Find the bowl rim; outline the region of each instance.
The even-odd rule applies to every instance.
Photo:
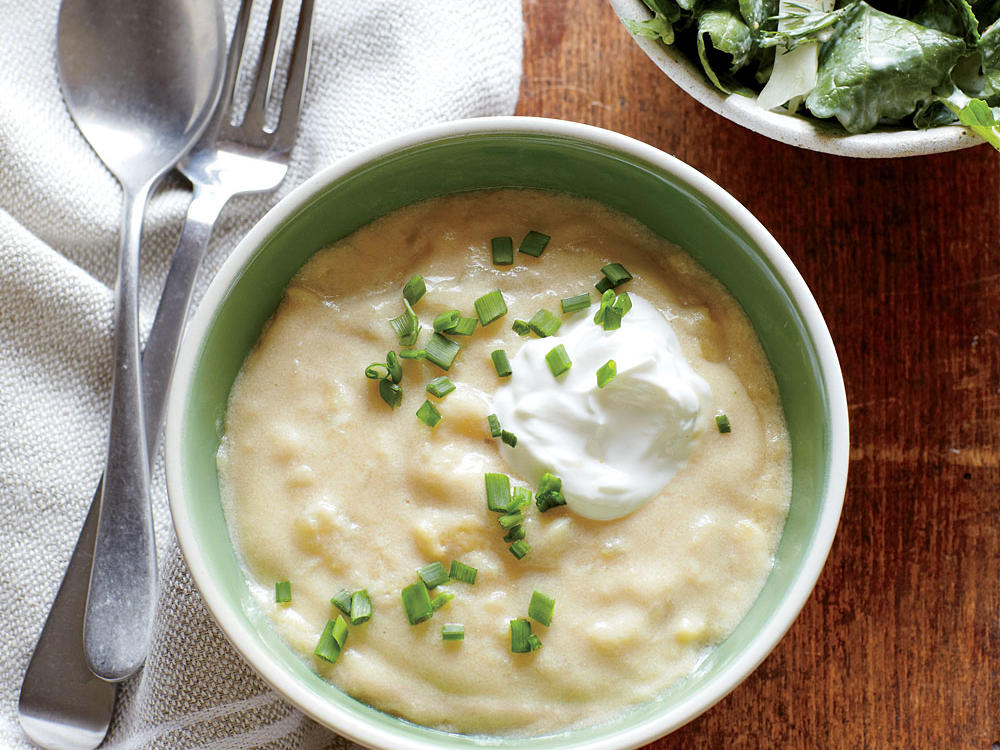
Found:
[[[830,469],[811,543],[788,591],[750,645],[727,665],[709,688],[659,714],[610,737],[570,742],[566,747],[606,750],[639,746],[671,732],[704,712],[738,686],[776,646],[808,599],[832,546],[846,491],[849,446],[848,413],[844,382],[833,342],[820,311],[800,274],[777,242],[754,216],[725,190],[692,167],[650,145],[618,133],[588,125],[555,119],[502,116],[459,120],[427,126],[388,139],[354,153],[320,170],[273,206],[238,244],[222,265],[189,322],[178,354],[168,395],[165,438],[165,466],[171,513],[180,549],[209,612],[232,645],[266,682],[314,720],[361,744],[404,750],[432,750],[434,741],[411,738],[352,716],[334,704],[319,700],[245,635],[243,626],[222,602],[221,590],[210,575],[187,508],[182,469],[183,420],[189,387],[204,337],[212,325],[216,313],[246,263],[273,232],[308,203],[319,191],[363,166],[404,149],[456,137],[502,135],[553,136],[618,151],[650,164],[701,194],[745,232],[784,283],[814,345],[830,411]]]
[[[948,152],[984,144],[980,138],[963,126],[947,125],[922,130],[881,127],[867,133],[847,134],[833,126],[823,126],[810,117],[765,110],[757,105],[756,98],[733,94],[726,95],[711,84],[700,69],[682,52],[657,40],[635,35],[625,21],[648,19],[651,13],[640,0],[609,0],[610,4],[627,32],[651,60],[671,81],[697,101],[719,115],[754,132],[786,144],[824,153],[855,158],[891,158],[927,155]]]

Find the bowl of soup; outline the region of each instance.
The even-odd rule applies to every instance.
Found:
[[[846,480],[848,433],[844,388],[835,350],[817,305],[783,250],[743,206],[697,171],[647,145],[612,132],[573,123],[531,118],[486,118],[438,125],[392,139],[328,167],[287,196],[247,235],[221,269],[188,327],[171,387],[166,438],[168,489],[180,547],[206,604],[228,639],[265,680],[315,720],[364,745],[387,747],[636,747],[683,725],[727,694],[764,659],[793,621],[814,586],[836,531]]]

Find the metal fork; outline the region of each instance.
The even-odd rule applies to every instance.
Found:
[[[241,63],[253,0],[242,0],[230,47],[223,94],[213,120],[203,136],[177,168],[192,182],[193,194],[143,356],[143,390],[149,459],[152,463],[158,448],[166,391],[197,272],[216,221],[226,203],[235,195],[274,190],[286,175],[307,77],[314,0],[302,0],[278,122],[274,130],[265,129],[266,114],[273,92],[283,0],[271,1],[260,60],[247,109],[239,125],[233,125],[233,94]],[[101,744],[108,730],[116,696],[116,685],[97,678],[88,670],[84,656],[82,630],[101,492],[99,486],[22,682],[18,709],[20,724],[30,739],[50,750],[89,750]]]

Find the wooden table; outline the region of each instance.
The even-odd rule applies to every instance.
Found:
[[[580,121],[622,132],[673,154],[713,179],[749,208],[777,238],[803,275],[825,315],[839,353],[846,383],[852,434],[850,477],[840,528],[824,572],[797,621],[769,658],[734,692],[702,716],[650,748],[966,748],[989,750],[1000,742],[1000,402],[1000,155],[986,145],[936,156],[892,160],[856,160],[814,153],[773,142],[715,115],[673,85],[635,45],[604,0],[525,0],[524,78],[517,113]]]

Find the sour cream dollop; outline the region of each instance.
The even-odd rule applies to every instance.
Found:
[[[632,307],[617,330],[607,331],[593,322],[594,307],[563,322],[559,335],[526,341],[513,359],[510,381],[496,391],[493,408],[504,428],[517,436],[516,448],[503,445],[503,453],[510,466],[525,479],[536,482],[546,470],[562,479],[562,491],[572,511],[590,519],[607,520],[623,517],[656,496],[686,463],[707,420],[711,399],[710,387],[686,362],[676,335],[662,314],[644,298],[630,293]],[[563,344],[572,362],[569,372],[557,378],[552,375],[544,356],[559,344]],[[610,359],[616,362],[617,376],[602,389],[597,386],[596,371]]]

